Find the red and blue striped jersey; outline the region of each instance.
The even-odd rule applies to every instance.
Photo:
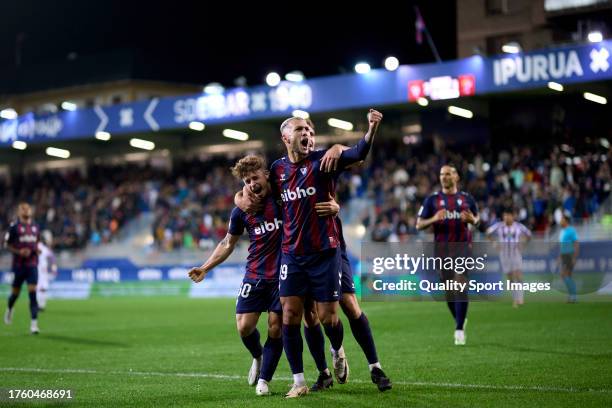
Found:
[[[27,257],[23,257],[13,253],[13,268],[30,267],[37,267],[38,263],[38,254],[37,250],[40,237],[40,231],[38,225],[31,223],[23,223],[19,221],[11,224],[5,236],[5,244],[10,245],[19,250],[23,248],[27,248],[30,249],[30,255]]]
[[[281,198],[283,207],[283,228],[282,251],[287,254],[302,255],[315,253],[340,246],[340,237],[337,224],[332,216],[321,217],[316,214],[315,203],[329,201],[329,196],[335,197],[336,182],[341,170],[331,173],[327,173],[320,170],[321,161],[327,150],[319,150],[312,153],[302,160],[296,163],[292,163],[287,156],[277,160],[270,167],[270,180],[275,194]],[[338,169],[344,169],[349,165],[364,159],[369,152],[370,144],[366,142],[364,137],[358,144],[343,152],[339,160]]]
[[[319,170],[320,164],[325,151],[316,151],[297,163],[292,163],[286,156],[272,163],[270,181],[276,186],[276,190],[283,203],[283,228],[282,251],[288,254],[301,255],[314,253],[339,246],[339,236],[338,229],[333,217],[319,217],[314,209],[317,202],[329,201],[329,194],[335,195],[337,173],[325,173]]]
[[[243,234],[245,227],[249,236],[250,244],[249,244],[245,278],[252,279],[262,279],[269,280],[278,279],[280,263],[280,248],[282,229],[282,211],[280,206],[275,200],[273,195],[268,195],[261,211],[254,215],[248,214],[236,207],[232,210],[230,219],[229,230],[229,234],[239,236]]]
[[[472,235],[467,223],[462,222],[460,218],[461,211],[470,210],[474,215],[478,215],[478,208],[476,203],[472,196],[462,191],[455,194],[446,194],[439,192],[432,194],[426,198],[418,213],[418,217],[423,218],[430,218],[441,209],[445,211],[445,215],[444,220],[437,222],[433,224],[435,242],[472,242]]]

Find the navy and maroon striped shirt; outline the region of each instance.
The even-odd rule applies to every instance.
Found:
[[[25,267],[37,267],[38,263],[38,254],[37,250],[40,237],[40,231],[38,226],[33,223],[23,223],[19,221],[11,224],[8,231],[5,236],[5,245],[10,245],[19,250],[23,248],[29,248],[31,252],[28,257],[23,257],[13,253],[13,269]]]
[[[461,191],[455,194],[446,194],[439,192],[432,194],[426,198],[418,213],[418,217],[423,218],[430,218],[441,209],[446,211],[444,220],[433,224],[435,242],[472,242],[472,235],[467,223],[462,222],[460,218],[461,211],[470,210],[474,215],[478,215],[478,208],[476,203],[472,196],[465,192]]]
[[[263,210],[254,215],[248,214],[236,207],[232,211],[230,219],[229,232],[232,235],[242,235],[246,227],[250,241],[247,260],[245,278],[252,279],[260,279],[269,280],[278,279],[280,263],[280,248],[282,225],[282,211],[280,205],[275,201],[274,196],[270,194],[266,199]]]
[[[325,154],[326,150],[314,151],[298,163],[292,163],[287,156],[277,160],[271,165],[270,173],[270,179],[276,194],[280,196],[283,203],[283,230],[282,251],[287,254],[302,255],[315,253],[340,246],[341,240],[337,224],[332,216],[321,217],[316,214],[315,203],[329,201],[329,194],[334,197],[338,177],[341,171],[327,173],[320,170],[321,160]],[[343,152],[338,163],[338,169],[342,169],[351,164],[364,159],[371,146],[362,139],[358,144]]]

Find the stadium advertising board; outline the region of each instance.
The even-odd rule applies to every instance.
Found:
[[[87,260],[81,268],[61,268],[50,289],[52,298],[72,298],[96,296],[159,295],[179,295],[195,297],[234,297],[243,277],[245,265],[240,263],[224,264],[213,269],[201,285],[190,284],[186,279],[189,267],[180,265],[137,266],[126,259],[96,260]],[[357,287],[365,288],[361,294],[366,301],[409,299],[416,297],[435,300],[435,288],[430,291],[420,281],[428,280],[432,282],[438,279],[427,279],[420,267],[413,273],[408,269],[397,268],[397,259],[400,255],[400,265],[413,265],[415,261],[423,263],[424,256],[433,251],[432,244],[419,243],[411,245],[364,243],[362,250],[361,277],[355,276]],[[607,251],[612,241],[583,242],[580,258],[575,267],[576,278],[582,291],[586,293],[610,293],[612,276],[612,258]],[[522,256],[522,268],[531,283],[550,283],[548,290],[539,292],[558,293],[564,289],[558,285],[558,245],[546,243],[539,243],[530,247]],[[478,283],[487,284],[476,292],[472,291],[473,299],[492,300],[502,299],[507,292],[506,288],[496,288],[492,283],[504,281],[499,249],[488,243],[475,243],[474,253],[486,253],[484,270],[471,272],[475,282],[472,290]],[[7,292],[13,276],[11,271],[1,271],[0,293]],[[389,290],[388,282],[415,281],[413,289]],[[353,270],[360,271],[357,261],[353,259]],[[387,282],[383,291],[381,284]],[[405,261],[407,255],[410,259]]]
[[[16,140],[35,142],[93,137],[97,132],[104,131],[113,134],[124,134],[187,128],[191,121],[201,121],[207,124],[218,124],[286,116],[296,109],[304,110],[312,113],[372,106],[382,106],[416,101],[420,97],[438,100],[498,92],[514,91],[545,86],[550,80],[563,84],[606,80],[612,78],[611,60],[612,40],[596,44],[541,50],[523,54],[507,55],[485,58],[478,56],[435,64],[406,65],[393,72],[378,69],[363,75],[353,74],[319,78],[298,83],[283,82],[277,87],[260,86],[248,88],[235,88],[219,94],[202,94],[161,98],[105,107],[97,106],[91,109],[79,109],[46,116],[39,116],[29,113],[12,120],[0,121],[0,144],[9,144]]]

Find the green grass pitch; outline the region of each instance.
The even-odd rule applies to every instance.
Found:
[[[0,327],[0,389],[74,389],[74,400],[64,403],[53,402],[51,406],[132,407],[286,407],[291,406],[324,407],[507,407],[612,406],[612,303],[600,302],[571,304],[557,303],[528,303],[516,311],[506,303],[473,302],[470,306],[466,347],[455,347],[452,341],[453,325],[445,304],[428,302],[363,303],[363,307],[370,319],[383,368],[394,382],[393,390],[381,394],[370,381],[364,356],[353,338],[345,318],[345,346],[351,369],[349,384],[334,386],[332,390],[288,401],[281,398],[291,381],[287,362],[283,355],[271,388],[274,393],[272,397],[258,397],[245,381],[251,359],[239,339],[234,324],[234,301],[230,299],[193,299],[170,297],[140,298],[100,298],[88,300],[52,300],[39,319],[41,335],[30,336],[27,297],[23,296],[18,300],[13,325]],[[317,378],[314,365],[305,345],[305,371],[309,384]],[[22,402],[14,406],[37,405],[44,403]],[[264,341],[264,327],[260,325]]]

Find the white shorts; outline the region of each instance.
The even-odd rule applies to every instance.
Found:
[[[37,289],[41,289],[46,290],[49,288],[49,274],[44,272],[40,273],[42,272],[39,269],[38,278]]]
[[[509,273],[513,271],[518,271],[522,270],[522,255],[503,256],[503,254],[500,258],[500,262],[503,273]]]

